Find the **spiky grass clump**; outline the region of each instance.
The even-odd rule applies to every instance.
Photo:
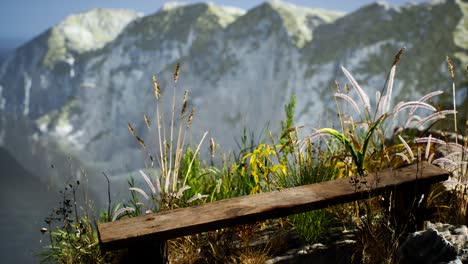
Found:
[[[298,138],[297,130],[290,134],[291,140],[287,141],[289,145],[289,156],[287,166],[288,172],[279,179],[280,185],[284,188],[299,186],[332,180],[338,177],[340,165],[332,151],[317,148],[307,139],[302,149],[298,140],[293,140]],[[337,222],[333,218],[332,212],[328,209],[322,209],[289,216],[288,220],[293,226],[295,231],[304,242],[311,243],[316,243],[321,241],[326,238],[330,230]]]
[[[156,125],[154,126],[146,114],[143,116],[145,124],[151,137],[151,143],[152,149],[141,137],[137,135],[133,126],[129,123],[127,125],[130,133],[136,139],[145,155],[145,162],[146,170],[155,175],[151,178],[146,171],[140,170],[140,174],[151,192],[148,196],[146,191],[139,187],[134,186],[130,186],[130,190],[139,194],[147,201],[146,210],[140,210],[143,212],[151,212],[185,206],[185,205],[201,199],[205,199],[208,195],[197,193],[191,197],[184,196],[184,192],[191,188],[187,183],[190,176],[196,177],[199,175],[193,175],[194,168],[194,164],[197,166],[198,155],[200,147],[206,136],[207,131],[203,136],[200,142],[196,147],[194,153],[187,145],[186,139],[194,117],[195,109],[188,111],[188,91],[184,91],[181,108],[177,110],[177,83],[179,76],[180,67],[177,63],[173,78],[173,90],[171,110],[168,121],[165,114],[162,110],[161,102],[162,95],[160,86],[155,76],[153,79],[153,88],[156,106],[155,113]],[[133,207],[125,207],[118,213],[132,212],[136,211],[135,205],[141,205],[141,203],[135,202]],[[191,160],[186,160],[189,155]]]
[[[375,108],[372,108],[369,97],[360,86],[348,70],[342,67],[344,73],[359,98],[361,106],[354,100],[347,85],[344,93],[336,82],[337,91],[335,98],[343,99],[355,110],[355,114],[345,114],[340,103],[337,100],[337,106],[341,127],[341,131],[330,128],[319,129],[307,139],[312,141],[319,136],[330,135],[343,147],[343,160],[349,159],[353,163],[347,163],[348,170],[361,177],[352,179],[358,189],[361,184],[366,184],[365,175],[369,172],[376,171],[386,168],[393,168],[405,163],[419,162],[424,159],[434,164],[438,164],[445,168],[458,165],[451,157],[458,154],[449,154],[444,157],[436,156],[430,144],[440,144],[462,147],[456,143],[449,143],[432,137],[428,131],[437,122],[443,119],[448,115],[456,115],[456,109],[441,111],[427,102],[433,97],[442,94],[441,90],[432,92],[415,101],[402,102],[396,103],[392,109],[391,102],[396,68],[405,49],[401,49],[394,60],[386,81],[381,91],[376,92]],[[359,231],[358,238],[361,250],[359,254],[363,261],[369,263],[396,261],[393,257],[397,251],[401,238],[406,229],[402,230],[402,226],[408,227],[409,223],[398,223],[398,228],[390,218],[398,210],[392,206],[392,194],[382,196],[382,200],[372,199],[355,203],[355,220]],[[403,134],[411,130],[418,131],[416,137]],[[453,68],[450,60],[447,60],[453,81]],[[397,123],[405,113],[406,117],[401,124]],[[389,130],[396,126],[393,134],[389,135]],[[417,111],[427,116],[415,115]],[[387,140],[395,136],[398,140]],[[426,144],[422,149],[421,143]],[[438,194],[430,193],[434,196]]]

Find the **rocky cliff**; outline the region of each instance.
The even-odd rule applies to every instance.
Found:
[[[71,153],[86,163],[90,163],[117,173],[124,173],[144,165],[136,143],[127,131],[126,124],[130,120],[142,136],[146,137],[142,115],[146,113],[153,118],[154,101],[151,78],[156,74],[168,99],[172,88],[172,73],[177,62],[181,62],[181,72],[178,87],[180,98],[185,88],[191,92],[189,102],[197,111],[192,130],[193,140],[198,142],[204,131],[209,131],[216,141],[227,148],[235,146],[234,140],[245,126],[258,134],[267,124],[274,132],[283,116],[282,109],[294,92],[297,96],[296,123],[306,127],[304,131],[329,124],[333,113],[333,100],[330,88],[334,79],[345,82],[339,66],[346,66],[371,96],[381,88],[394,55],[402,46],[407,49],[396,75],[395,88],[398,99],[414,99],[432,90],[450,91],[450,80],[445,64],[446,55],[452,56],[460,77],[464,65],[468,64],[468,2],[448,0],[394,7],[382,2],[371,4],[349,14],[324,10],[304,8],[278,1],[264,3],[248,11],[202,3],[190,5],[166,6],[152,14],[141,17],[131,11],[94,10],[67,18],[64,22],[42,34],[5,59],[0,67],[0,110],[9,120],[26,119],[34,124],[28,133],[40,140],[54,138],[63,150]],[[461,100],[466,91],[465,87],[459,90]],[[447,92],[446,101],[451,97]]]

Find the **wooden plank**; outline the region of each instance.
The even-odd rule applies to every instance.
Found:
[[[101,244],[104,250],[109,250],[121,248],[151,240],[157,240],[162,241],[177,237],[213,230],[230,226],[274,218],[322,208],[329,206],[367,198],[374,196],[397,186],[411,184],[417,181],[421,186],[447,180],[450,173],[426,162],[422,162],[393,170],[387,170],[376,173],[372,173],[366,176],[367,186],[357,190],[348,178],[341,179],[281,190],[223,200],[192,207],[178,209],[132,218],[124,219],[109,223],[98,224],[98,228]]]

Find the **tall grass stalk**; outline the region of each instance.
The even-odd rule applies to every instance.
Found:
[[[130,123],[127,124],[131,135],[135,137],[140,144],[147,158],[145,158],[145,165],[146,169],[150,169],[147,165],[146,161],[148,157],[154,174],[155,187],[150,179],[144,172],[140,170],[140,174],[153,194],[149,195],[142,189],[131,185],[130,190],[141,194],[145,199],[156,202],[157,209],[172,208],[175,204],[190,187],[186,186],[187,178],[190,173],[193,164],[198,155],[201,145],[209,132],[205,132],[192,157],[185,175],[181,175],[181,169],[183,157],[186,153],[186,139],[194,117],[195,111],[194,107],[187,116],[188,100],[189,91],[184,91],[182,102],[178,116],[176,116],[177,109],[177,83],[179,76],[180,67],[177,63],[173,78],[173,87],[171,111],[169,120],[165,120],[165,114],[162,110],[161,100],[162,96],[161,90],[157,78],[153,75],[153,88],[155,100],[156,137],[154,134],[151,122],[148,117],[144,114],[144,120],[150,136],[153,150],[149,150],[144,140],[139,137]],[[185,200],[192,201],[202,198],[200,193],[190,199]],[[153,139],[157,137],[157,142]],[[156,156],[156,166],[154,162]],[[150,207],[150,212],[154,209]],[[166,124],[170,124],[168,128]]]
[[[453,103],[454,119],[454,131],[456,136],[455,139],[455,143],[458,144],[458,134],[457,115],[457,110],[456,95],[455,78],[454,71],[454,67],[451,60],[449,56],[446,57],[446,58],[449,71],[452,82]]]

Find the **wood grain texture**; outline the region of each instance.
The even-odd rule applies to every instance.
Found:
[[[191,207],[151,214],[139,217],[124,219],[109,223],[98,224],[98,230],[101,243],[104,250],[110,250],[122,248],[152,240],[162,241],[178,237],[256,221],[279,217],[322,208],[329,206],[371,197],[398,186],[417,183],[422,186],[446,180],[449,176],[449,172],[426,162],[418,163],[393,170],[387,170],[376,173],[371,173],[365,177],[367,182],[366,186],[358,189],[351,183],[349,178],[341,179],[265,193],[228,199]]]

